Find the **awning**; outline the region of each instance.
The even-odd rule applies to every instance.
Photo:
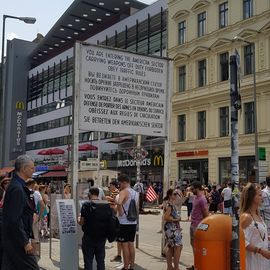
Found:
[[[58,177],[67,177],[67,172],[65,171],[50,171],[46,173],[41,175],[39,178],[43,178]]]
[[[35,178],[39,177],[39,176],[44,174],[48,172],[46,171],[38,171],[34,173],[33,172],[32,177]]]
[[[5,167],[1,169],[0,170],[0,176],[4,176],[12,172],[13,170],[14,172],[14,167]]]

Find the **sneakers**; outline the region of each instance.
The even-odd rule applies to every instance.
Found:
[[[113,262],[122,262],[122,259],[120,255],[117,255],[109,261]]]

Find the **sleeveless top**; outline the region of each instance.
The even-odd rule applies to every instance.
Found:
[[[264,222],[260,222],[256,221],[257,225],[257,227],[255,223],[253,219],[249,226],[245,229],[244,228],[245,242],[245,246],[247,246],[251,244],[259,248],[261,248],[267,250],[268,248],[268,235],[266,226]],[[270,261],[265,258],[260,254],[252,252],[246,250],[246,270],[269,270],[270,268]]]
[[[123,225],[135,225],[137,224],[137,220],[135,221],[131,221],[127,220],[127,216],[125,215],[128,213],[129,203],[130,205],[131,198],[136,200],[136,204],[138,203],[139,193],[130,188],[128,188],[129,196],[127,200],[123,205],[123,207],[125,210],[125,212],[120,216],[119,214],[118,220],[119,218],[119,223]],[[124,213],[126,212],[126,214]]]

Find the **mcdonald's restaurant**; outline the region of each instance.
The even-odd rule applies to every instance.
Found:
[[[163,182],[164,162],[164,154],[162,153],[152,153],[154,154],[150,154],[144,158],[141,162],[140,169],[140,173],[141,181],[144,182],[161,183]],[[133,159],[128,158],[126,159],[111,160],[107,161],[107,166],[109,170],[115,170],[119,172],[119,173],[123,173],[129,176],[130,177],[132,186],[136,181],[137,173],[137,164],[135,160]]]

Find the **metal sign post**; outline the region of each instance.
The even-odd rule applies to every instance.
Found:
[[[230,58],[230,86],[231,108],[231,177],[234,188],[238,188],[239,184],[239,152],[238,147],[239,143],[238,138],[239,137],[238,130],[238,112],[241,107],[241,98],[238,91],[237,76],[238,72],[237,63],[238,60],[236,55],[232,55]],[[231,270],[240,270],[240,259],[239,236],[240,238],[239,229],[239,215],[238,211],[239,207],[238,205],[239,199],[239,194],[233,192],[232,205],[233,210],[232,223],[232,231],[231,254]]]
[[[141,160],[139,158],[136,162],[137,170],[137,181],[141,182],[141,178],[140,176],[141,172],[140,168],[141,164]],[[139,248],[139,212],[138,214],[138,221],[136,233],[136,248]],[[137,150],[140,151],[141,149],[141,135],[137,135]]]

